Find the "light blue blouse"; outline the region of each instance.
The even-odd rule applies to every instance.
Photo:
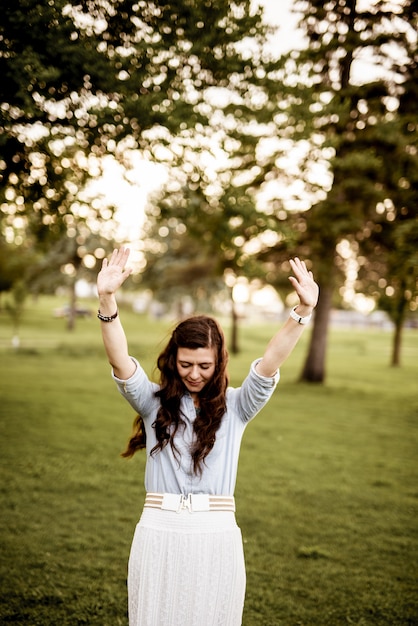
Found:
[[[147,492],[172,493],[188,495],[190,493],[204,493],[214,495],[234,495],[242,436],[249,421],[260,411],[270,398],[278,382],[280,376],[279,371],[273,378],[260,376],[255,369],[258,360],[253,362],[249,373],[239,388],[227,388],[226,397],[227,409],[216,435],[216,441],[212,450],[206,458],[202,475],[198,476],[193,473],[190,451],[193,439],[193,424],[196,414],[192,397],[186,391],[181,400],[181,411],[185,428],[180,427],[175,439],[175,444],[182,456],[177,458],[169,445],[151,457],[150,452],[157,442],[153,425],[160,403],[159,398],[154,397],[159,385],[150,381],[137,360],[132,358],[137,367],[135,372],[128,380],[121,380],[112,374],[120,392],[135,410],[142,416],[145,426],[147,442],[147,461],[145,475],[145,487]]]

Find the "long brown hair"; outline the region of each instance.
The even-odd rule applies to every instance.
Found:
[[[161,403],[154,425],[158,443],[151,451],[152,455],[160,451],[169,443],[177,456],[178,451],[174,443],[174,437],[183,424],[180,409],[181,398],[184,394],[184,386],[178,373],[176,364],[178,348],[196,349],[201,348],[213,348],[215,355],[215,374],[199,394],[200,410],[194,422],[195,442],[191,451],[194,471],[197,475],[202,473],[204,460],[213,448],[216,438],[216,434],[226,409],[226,391],[228,384],[227,366],[228,356],[223,333],[216,320],[207,316],[194,316],[183,321],[174,330],[166,347],[157,359],[157,366],[160,372],[160,387],[156,394]],[[134,423],[134,432],[122,457],[131,457],[139,449],[145,447],[145,432],[141,417],[137,416]]]

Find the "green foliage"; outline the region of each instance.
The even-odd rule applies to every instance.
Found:
[[[186,135],[173,142],[170,164],[180,162],[157,209],[150,210],[150,243],[147,250],[149,284],[155,284],[157,275],[163,292],[170,280],[191,291],[194,283],[202,285],[202,272],[195,267],[194,259],[209,279],[230,269],[236,274],[263,278],[286,293],[281,274],[288,257],[297,254],[312,262],[322,293],[317,312],[317,330],[302,376],[321,382],[325,377],[326,335],[331,304],[343,304],[340,292],[346,279],[347,259],[340,252],[339,244],[347,239],[366,269],[360,272],[356,287],[369,291],[370,281],[364,281],[370,254],[378,257],[390,288],[388,246],[372,251],[373,235],[368,246],[361,243],[381,229],[383,218],[391,240],[400,239],[394,232],[403,220],[416,220],[417,114],[412,104],[416,99],[416,8],[412,2],[405,2],[396,13],[381,3],[367,10],[354,1],[321,3],[314,0],[294,3],[309,44],[276,60],[262,51],[258,82],[251,85],[251,90],[220,101],[206,99],[209,125],[193,137]],[[379,215],[375,207],[389,199],[397,206],[394,219]],[[404,306],[414,308],[416,287],[409,282],[402,295]],[[292,197],[282,191],[297,175],[303,192]],[[398,275],[411,275],[412,257],[397,261]],[[361,59],[369,54],[376,73],[370,76],[361,71]],[[263,204],[256,198],[259,190],[272,199]],[[287,171],[293,152],[298,154],[298,164]],[[290,206],[302,206],[308,211],[289,212]],[[382,281],[381,274],[374,283],[375,293]],[[392,297],[393,308],[399,310],[399,302]],[[391,255],[395,260],[397,248],[392,246]],[[410,247],[403,247],[403,258]]]
[[[254,71],[253,60],[243,58],[236,45],[244,38],[256,39],[262,36],[259,13],[249,11],[249,0],[239,0],[232,5],[228,2],[180,3],[174,1],[167,4],[124,1],[73,3],[61,0],[45,5],[37,0],[6,2],[2,12],[0,70],[3,78],[0,90],[2,138],[0,149],[4,183],[18,188],[29,184],[45,191],[70,175],[62,159],[64,150],[74,147],[85,156],[100,157],[107,153],[123,155],[124,145],[118,154],[117,144],[128,135],[130,147],[147,146],[146,129],[163,126],[173,133],[185,128],[207,123],[204,102],[206,88],[229,87],[233,75],[238,89],[245,90]],[[69,167],[83,169],[79,159]],[[55,215],[46,207],[41,207],[41,213]],[[50,160],[55,166],[47,170]],[[57,147],[59,140],[65,147]]]
[[[261,276],[261,271],[247,246],[256,241],[272,222],[266,214],[256,212],[254,198],[241,187],[220,189],[219,194],[211,194],[211,182],[204,179],[204,174],[196,166],[190,179],[199,180],[199,184],[192,185],[186,183],[176,192],[171,190],[169,185],[159,202],[157,213],[154,206],[150,211],[147,234],[148,240],[146,252],[147,264],[143,277],[146,283],[153,287],[156,295],[172,286],[190,291],[196,284],[201,287],[206,283],[218,279],[222,282],[226,272],[230,272],[235,276],[245,276],[249,279]]]
[[[386,367],[390,341],[386,331],[332,331],[329,354],[330,375],[326,386],[295,385],[307,336],[282,369],[282,379],[271,401],[248,428],[243,443],[236,494],[238,522],[242,530],[246,557],[247,589],[243,626],[334,626],[348,623],[387,626],[414,624],[418,618],[416,584],[418,555],[416,539],[417,493],[417,401],[416,392],[418,335],[409,330],[403,371]],[[16,355],[7,346],[9,318],[3,313],[0,318],[0,365],[2,381],[0,409],[0,518],[2,533],[0,568],[0,622],[45,626],[87,624],[102,626],[126,625],[126,567],[134,527],[142,509],[144,458],[140,453],[129,463],[119,457],[130,433],[134,414],[116,391],[104,356],[97,319],[84,319],[70,339],[59,320],[50,319],[56,300],[42,297],[29,310],[22,327],[22,351]],[[133,354],[139,357],[150,375],[171,324],[152,321],[121,310]],[[245,326],[242,353],[230,361],[231,384],[238,384],[275,328],[270,324],[255,326]]]
[[[32,250],[26,246],[20,248],[13,244],[7,244],[0,236],[0,293],[8,291],[13,288],[13,285],[25,275],[27,269],[35,261],[35,256]]]
[[[39,250],[44,257],[35,270],[39,285],[51,283],[49,267],[59,272],[58,258],[64,249],[73,248],[75,239],[81,248],[87,246],[86,232],[110,238],[114,236],[111,221],[113,210],[105,201],[87,200],[83,193],[89,179],[100,176],[103,156],[110,155],[126,164],[128,152],[141,149],[150,160],[156,158],[155,152],[179,133],[192,134],[208,125],[213,109],[206,104],[208,90],[245,94],[252,84],[258,84],[257,71],[260,61],[251,59],[243,49],[243,41],[259,46],[265,37],[259,11],[254,11],[249,0],[213,2],[135,2],[131,0],[72,2],[57,0],[46,5],[38,0],[21,0],[4,4],[0,29],[0,127],[0,198],[1,206],[0,237]],[[78,255],[64,262],[76,266],[83,259]]]
[[[417,286],[414,253],[409,246],[398,247],[394,242],[399,240],[398,227],[404,232],[405,222],[414,223],[417,218],[416,177],[418,162],[416,141],[418,124],[417,109],[410,104],[416,100],[417,17],[416,3],[407,0],[395,11],[383,2],[366,8],[358,2],[346,1],[322,3],[317,0],[303,0],[294,4],[301,17],[300,23],[309,40],[305,49],[291,52],[277,72],[293,87],[293,97],[287,99],[284,108],[292,121],[287,134],[297,141],[310,138],[305,163],[324,160],[328,165],[328,176],[324,181],[322,193],[307,211],[294,218],[297,252],[312,261],[321,290],[313,337],[302,374],[305,380],[324,380],[327,330],[330,308],[346,278],[347,262],[338,245],[347,239],[364,271],[360,271],[356,285],[359,292],[383,292],[392,300],[391,311],[402,311],[402,315],[397,314],[394,344],[398,343],[406,309],[416,310]],[[273,253],[265,251],[265,257],[281,262],[288,251],[280,240]],[[313,170],[307,166],[301,176],[310,185]],[[379,212],[380,203],[389,203],[395,210]],[[370,58],[372,73],[361,64],[364,58]]]
[[[302,118],[320,146],[333,154],[329,161],[332,183],[324,200],[318,203],[306,215],[306,226],[301,243],[311,241],[309,245],[316,258],[324,258],[324,247],[331,248],[320,277],[323,284],[330,284],[335,276],[331,268],[337,243],[346,237],[357,242],[364,238],[365,228],[380,220],[375,211],[377,202],[390,198],[397,205],[397,196],[403,188],[415,188],[416,150],[416,130],[418,119],[415,111],[402,104],[410,101],[416,89],[415,75],[417,44],[413,34],[417,18],[412,2],[405,2],[398,12],[394,13],[384,5],[377,5],[370,10],[361,9],[357,2],[331,2],[326,5],[314,0],[295,3],[302,12],[301,25],[308,35],[309,43],[305,50],[290,55],[295,59],[303,80],[314,85],[314,89],[291,105],[294,115]],[[416,203],[411,196],[409,203],[402,202],[403,210],[389,226],[395,229],[398,219],[416,218]],[[379,77],[364,70],[360,76],[362,54],[373,50],[371,62],[381,66]],[[397,48],[400,55],[393,58],[388,55],[389,44]]]

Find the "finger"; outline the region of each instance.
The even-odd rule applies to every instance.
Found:
[[[127,248],[121,247],[118,252],[117,259],[117,263],[123,267],[124,267],[126,263],[130,253],[130,250]]]
[[[306,262],[301,260],[297,257],[296,256],[294,260],[290,260],[291,265],[294,272],[298,277],[299,280],[306,277],[313,278],[313,275],[311,271],[309,271],[306,265]]]
[[[113,265],[120,266],[125,264],[123,260],[124,256],[124,249],[122,248],[120,249],[114,249],[111,256],[109,260],[109,265]]]
[[[290,263],[292,270],[296,277],[300,280],[306,272],[306,266],[304,266],[304,264],[300,259],[296,257],[295,259],[290,259]]]
[[[305,263],[298,257],[294,257],[296,258],[290,259],[291,266],[301,268],[305,267]]]
[[[114,249],[108,261],[108,265],[112,265],[116,262],[116,258],[118,253],[118,250],[116,249]]]

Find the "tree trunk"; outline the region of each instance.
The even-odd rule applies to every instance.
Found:
[[[300,381],[305,382],[323,383],[325,381],[326,371],[325,365],[329,320],[331,308],[333,289],[332,285],[327,285],[321,288],[320,297],[314,314],[313,327],[308,352],[300,378]]]
[[[405,321],[409,303],[405,296],[408,289],[407,283],[405,279],[401,279],[399,287],[399,293],[393,307],[389,312],[390,317],[395,329],[392,344],[391,367],[399,367],[401,363],[401,348],[402,332]]]
[[[235,303],[231,294],[231,331],[230,350],[231,354],[238,354],[239,350],[238,341],[238,318]]]
[[[392,349],[391,366],[396,367],[400,366],[401,342],[403,324],[403,320],[397,320],[395,324],[395,330],[393,338]]]
[[[67,330],[73,331],[75,327],[76,309],[76,287],[75,281],[71,284],[70,288],[70,300],[69,313],[67,321]]]

